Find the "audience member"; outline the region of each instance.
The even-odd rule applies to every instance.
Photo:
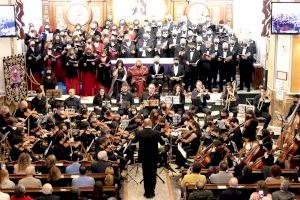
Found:
[[[289,187],[289,181],[287,180],[283,180],[281,184],[280,189],[279,191],[276,191],[272,193],[272,200],[292,200],[296,199],[294,193],[288,191]]]
[[[246,167],[245,165],[242,171],[242,175],[243,176],[239,177],[239,183],[242,184],[251,184],[256,183],[256,179],[254,178],[257,178],[253,175],[252,171],[252,168],[250,166],[246,165]]]
[[[31,159],[29,154],[27,153],[21,153],[18,159],[17,165],[16,163],[14,166],[14,174],[25,174],[25,172],[26,168],[30,166],[33,167],[34,171],[35,174],[35,169],[33,165],[31,163]]]
[[[38,200],[59,200],[60,198],[61,197],[52,194],[53,190],[52,185],[48,183],[44,184],[42,188],[42,192],[43,194],[36,199]]]
[[[220,172],[219,170],[219,172],[215,174],[211,174],[209,178],[210,183],[215,184],[227,184],[230,179],[234,177],[233,174],[227,171],[228,169],[228,164],[225,162],[221,162],[219,165]]]
[[[70,191],[70,195],[68,196],[70,196],[69,200],[80,200],[81,199],[81,195],[80,190],[78,187],[72,187]]]
[[[192,165],[192,169],[191,173],[185,175],[182,180],[181,182],[181,186],[182,188],[186,187],[187,184],[195,184],[197,180],[201,180],[204,183],[206,183],[206,177],[204,175],[200,174],[201,170],[201,164],[197,162],[196,162]]]
[[[35,173],[34,167],[32,166],[28,166],[30,167],[27,167],[25,171],[26,177],[25,177],[20,180],[19,180],[18,184],[22,184],[25,188],[38,188],[42,187],[42,185],[41,180],[33,177],[33,176]]]
[[[106,168],[110,166],[112,166],[112,164],[108,161],[108,157],[107,152],[103,150],[103,151],[98,152],[97,156],[98,160],[99,161],[94,161],[91,166],[91,171],[94,173],[104,173]]]
[[[15,187],[15,183],[9,179],[9,174],[7,170],[6,169],[2,169],[0,172],[0,188],[5,189],[13,189]]]
[[[74,153],[72,156],[72,160],[73,162],[69,165],[66,167],[65,172],[67,174],[79,174],[80,163],[79,162],[79,157],[78,153]]]
[[[267,184],[281,184],[284,179],[283,175],[282,177],[281,174],[281,168],[277,165],[273,165],[271,168],[272,176],[267,178],[266,180],[265,180]]]
[[[100,181],[96,181],[94,187],[94,189],[92,193],[89,198],[89,199],[94,200],[101,200],[105,199],[105,195],[103,193],[103,183]]]
[[[95,183],[95,182],[94,178],[86,175],[87,170],[85,166],[81,165],[79,169],[80,174],[78,178],[74,178],[72,181],[72,187],[93,187]]]
[[[47,178],[47,183],[49,183],[54,187],[61,187],[66,186],[65,182],[60,178],[62,177],[61,172],[59,168],[55,166],[54,166],[49,170]]]
[[[202,180],[197,180],[196,184],[196,188],[198,188],[190,194],[188,198],[188,200],[213,200],[214,198],[213,192],[209,190],[207,190],[205,189],[205,185],[206,183]]]
[[[251,195],[249,200],[272,200],[272,196],[271,195],[268,191],[268,187],[265,181],[262,180],[257,182],[257,188],[255,193],[254,191]]]
[[[229,189],[222,191],[220,194],[219,200],[239,200],[243,199],[242,196],[242,192],[238,190],[237,189],[238,183],[238,179],[234,177],[232,178],[230,178],[228,183],[229,187]]]
[[[11,198],[11,200],[34,200],[29,196],[24,195],[26,194],[26,192],[25,188],[22,184],[18,184],[15,188],[14,194]]]

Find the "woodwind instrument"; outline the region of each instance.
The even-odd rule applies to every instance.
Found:
[[[232,92],[229,92],[227,89],[227,95],[225,103],[225,109],[229,110],[229,109],[231,102],[233,102],[237,100],[235,95],[234,95],[236,88],[236,82],[234,81],[233,80],[232,85],[233,87]]]

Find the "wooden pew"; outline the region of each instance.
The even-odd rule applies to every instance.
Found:
[[[299,173],[297,169],[282,169],[282,171],[281,175],[285,177],[288,177],[290,181],[291,180],[294,180],[295,182],[299,181],[296,179],[298,179],[298,175]],[[257,177],[257,180],[261,180],[264,179],[263,174],[261,170],[262,169],[255,169],[251,172]],[[201,174],[206,176],[208,179],[207,175],[208,169],[202,169],[201,172]],[[187,170],[184,170],[181,172],[183,177],[185,175],[187,174]],[[228,172],[234,173],[234,171],[230,171]]]
[[[72,179],[75,178],[79,177],[79,175],[72,174],[62,174],[61,179],[65,182],[71,184]],[[103,180],[105,177],[105,173],[87,173],[87,175],[92,177],[96,180]],[[10,180],[11,180],[16,183],[18,183],[19,180],[25,177],[25,175],[15,174],[10,174]],[[39,179],[43,182],[41,183],[46,183],[47,181],[47,174],[37,174],[33,176]]]
[[[239,190],[241,191],[244,197],[244,198],[249,199],[250,196],[252,192],[256,191],[257,184],[239,184],[238,189]],[[228,185],[224,184],[206,184],[205,190],[206,189],[213,191],[213,192],[216,198],[223,190],[224,190],[228,189]],[[290,187],[289,191],[296,193],[294,194],[299,194],[300,187],[300,183],[290,183]],[[187,200],[189,196],[192,191],[196,189],[195,185],[189,184],[191,185],[186,186],[185,191],[186,191],[185,196],[185,197]],[[268,189],[271,194],[273,192],[280,189],[280,184],[268,184]]]
[[[71,189],[71,187],[53,187],[53,194],[57,195],[61,197],[61,199],[67,198],[68,199]],[[109,196],[113,196],[117,198],[118,198],[118,192],[117,188],[114,187],[116,186],[103,186],[103,193],[108,194]],[[26,194],[31,196],[32,197],[37,197],[41,195],[42,195],[41,190],[41,188],[27,188],[26,190]],[[91,187],[80,188],[81,196],[87,196],[93,192],[93,188]],[[1,189],[2,192],[10,194],[12,196],[14,192],[14,189]]]

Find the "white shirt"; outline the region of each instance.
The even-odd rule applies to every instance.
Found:
[[[10,200],[10,198],[9,194],[8,194],[1,192],[0,193],[0,199],[3,200]]]
[[[247,48],[245,46],[242,51],[242,55],[245,55],[246,53]]]
[[[173,38],[173,44],[176,44],[177,40],[176,38]]]
[[[177,76],[179,67],[174,65],[174,75]]]
[[[159,70],[159,64],[154,64],[154,69],[156,74],[158,74]]]
[[[223,50],[223,58],[226,58],[227,56],[227,50]]]
[[[194,59],[193,58],[194,52],[192,51],[190,51],[190,60]]]

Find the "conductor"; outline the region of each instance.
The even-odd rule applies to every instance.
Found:
[[[144,182],[144,192],[145,190],[144,196],[147,198],[153,198],[155,195],[156,176],[158,157],[158,142],[162,145],[166,144],[160,135],[159,131],[152,130],[152,123],[150,119],[146,118],[144,121],[144,129],[138,132],[137,132],[136,136],[133,140],[133,142],[139,142],[138,160],[142,163],[143,174]]]

